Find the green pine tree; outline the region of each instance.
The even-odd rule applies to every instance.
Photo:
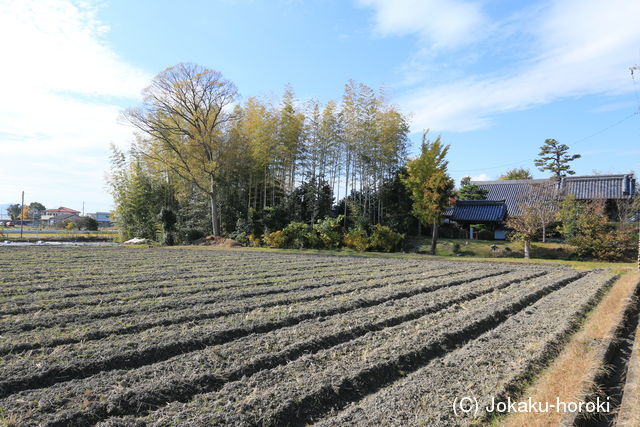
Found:
[[[581,157],[581,155],[579,154],[568,155],[569,147],[565,144],[561,144],[554,139],[546,139],[544,143],[540,148],[539,157],[534,162],[535,166],[539,168],[539,170],[551,172],[554,179],[558,180],[567,175],[574,175],[575,173],[571,168],[569,163]]]

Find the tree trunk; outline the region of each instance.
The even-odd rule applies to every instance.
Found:
[[[438,235],[438,222],[437,220],[433,222],[432,238],[431,247],[431,255],[435,255],[436,254],[436,250]]]
[[[348,194],[349,176],[350,156],[351,155],[347,154],[346,163],[345,187],[345,192],[344,199],[345,203],[344,208],[344,226],[346,229],[347,219],[347,198]]]
[[[210,186],[209,198],[211,211],[212,230],[214,236],[220,236],[219,221],[219,216],[217,204],[217,198],[214,184],[212,179]]]
[[[529,240],[525,240],[524,243],[524,258],[526,259],[530,259],[531,246],[531,242]]]
[[[264,174],[263,191],[263,209],[267,207],[267,167],[265,166]]]
[[[251,210],[251,201],[252,183],[252,173],[250,173],[249,176],[248,192],[247,203],[247,214],[250,208]]]
[[[542,228],[542,242],[545,243],[546,241],[546,224],[543,223]]]

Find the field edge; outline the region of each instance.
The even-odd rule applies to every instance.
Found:
[[[564,347],[548,366],[532,379],[529,385],[518,398],[519,401],[548,402],[554,405],[557,399],[563,402],[587,400],[592,393],[596,377],[602,372],[605,354],[625,318],[625,314],[634,301],[634,294],[640,285],[640,273],[627,273],[620,276],[601,299],[586,315],[581,325],[568,339]],[[514,413],[492,420],[492,424],[504,427],[517,427],[533,425],[571,425],[574,417],[553,411],[541,413]]]

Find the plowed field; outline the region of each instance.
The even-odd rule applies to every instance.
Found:
[[[258,252],[163,249],[8,247],[0,250],[0,422],[22,425],[308,425],[465,425],[486,418],[484,411],[454,412],[454,402],[470,395],[480,407],[518,392],[524,383],[558,352],[558,348],[615,277],[603,271],[578,271],[562,267],[522,264],[435,261],[426,259],[371,258]]]

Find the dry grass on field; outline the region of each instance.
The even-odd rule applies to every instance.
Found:
[[[620,416],[616,421],[618,426],[622,427],[633,426],[640,426],[640,411],[637,409],[640,408],[640,326],[638,326],[635,337],[635,342],[634,351],[629,361],[629,365],[627,373],[627,383],[624,390],[623,398],[620,410]]]
[[[611,339],[619,323],[628,304],[629,300],[640,280],[640,273],[631,273],[621,276],[601,302],[589,316],[583,326],[573,337],[550,367],[541,374],[534,383],[525,393],[520,400],[531,398],[533,402],[546,402],[555,403],[557,398],[561,401],[567,402],[580,400],[584,399],[585,391],[590,389],[593,385],[591,381],[601,368],[603,345]],[[509,415],[501,421],[500,425],[509,427],[538,425],[543,426],[558,425],[566,414],[550,411],[546,413],[521,413]]]

